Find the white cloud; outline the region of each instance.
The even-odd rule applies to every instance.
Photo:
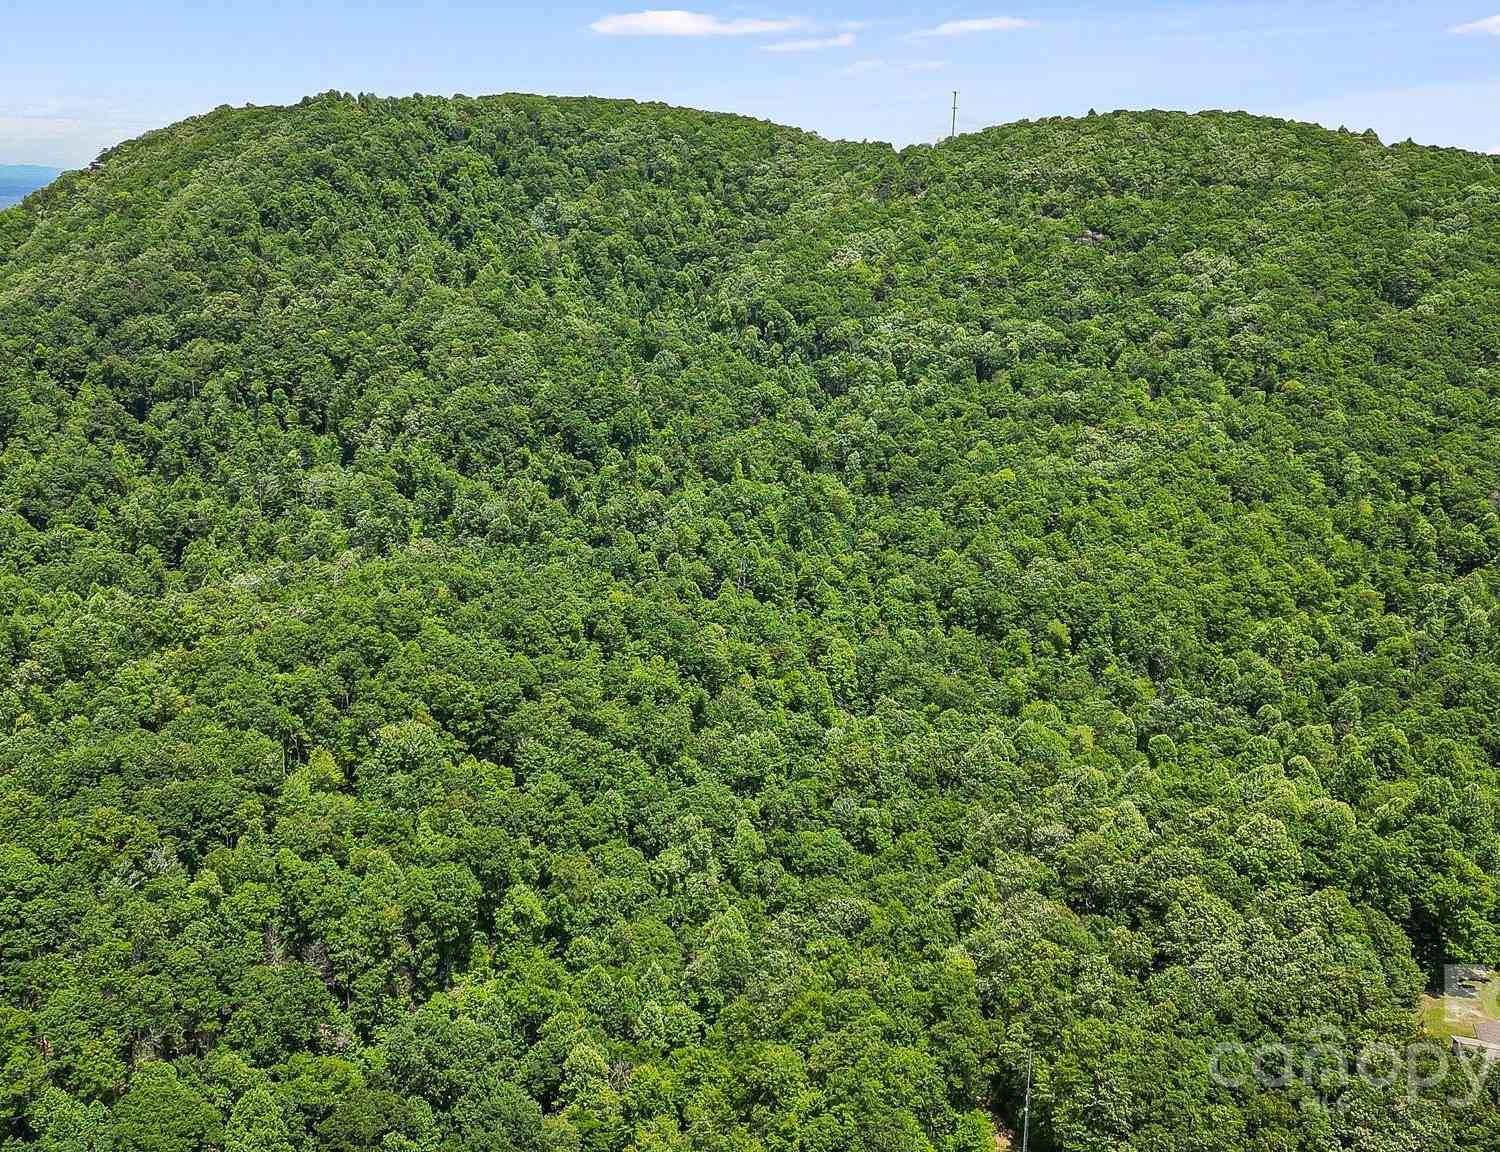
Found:
[[[682,10],[647,10],[638,12],[608,15],[593,22],[589,28],[600,34],[626,36],[695,37],[753,35],[786,32],[802,27],[805,22],[799,19],[764,19],[746,18],[724,19],[712,15]]]
[[[938,71],[944,67],[946,62],[935,60],[899,61],[893,62],[878,58],[872,58],[855,62],[840,69],[838,74],[846,76],[857,76],[876,72],[910,74]]]
[[[25,144],[36,142],[53,142],[70,140],[82,134],[87,126],[84,121],[69,117],[13,116],[0,116],[0,140]]]
[[[1032,20],[1012,17],[989,17],[949,21],[915,34],[921,36],[951,37],[983,32],[1013,31],[1034,27],[1036,22]]]
[[[0,162],[35,163],[67,168],[84,165],[106,148],[182,117],[182,111],[147,114],[116,107],[100,101],[64,102],[52,101],[27,105],[0,105]]]
[[[1474,33],[1486,33],[1494,35],[1500,35],[1500,13],[1493,16],[1458,26],[1451,30],[1455,33],[1465,34]]]
[[[804,52],[846,47],[850,46],[856,41],[853,32],[845,32],[831,37],[791,40],[768,45],[765,50],[773,52]]]

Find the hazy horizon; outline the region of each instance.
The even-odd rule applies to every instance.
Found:
[[[1376,131],[1382,143],[1389,146],[1411,139],[1418,146],[1459,149],[1479,154],[1500,155],[1500,149],[1479,149],[1409,137],[1392,138],[1370,127],[1345,121],[1333,122],[1311,116],[1300,116],[1287,112],[1263,112],[1250,108],[1217,107],[1177,108],[1144,105],[1139,107],[1093,108],[1083,112],[1047,113],[984,124],[959,125],[957,135],[972,134],[1015,123],[1053,118],[1069,119],[1084,117],[1091,111],[1101,115],[1166,111],[1195,115],[1219,112],[1257,116],[1294,122],[1317,124],[1330,130],[1346,129],[1352,132]],[[479,93],[373,93],[380,98],[400,98],[422,95],[450,98],[460,97],[483,98],[517,95],[564,99],[587,98],[634,100],[640,103],[660,103],[712,114],[742,115],[808,131],[833,141],[862,141],[870,143],[886,143],[897,149],[928,141],[896,141],[867,136],[838,135],[732,109],[679,104],[647,98],[600,96],[590,93],[561,93],[499,91]],[[47,174],[49,180],[67,172],[85,167],[96,159],[98,154],[78,164],[46,164],[0,154],[0,172],[21,170]],[[179,121],[209,114],[216,108],[225,106],[221,103],[148,127],[103,147],[100,152]],[[258,105],[265,107],[290,107],[298,101]],[[942,139],[947,133],[940,133],[934,139]]]
[[[53,166],[8,163],[0,159],[0,210],[18,202],[37,189],[49,183],[59,175],[60,170]]]
[[[526,92],[636,99],[755,116],[841,139],[885,140],[898,147],[947,134],[953,89],[958,89],[960,131],[1025,119],[1122,109],[1231,110],[1377,132],[1382,139],[1495,152],[1500,142],[1500,0],[1447,0],[1416,6],[1395,3],[1095,0],[1045,5],[939,4],[916,16],[888,0],[803,5],[790,0],[652,9],[608,0],[564,0],[543,10],[441,0],[419,9],[390,0],[315,0],[307,4],[238,0],[210,7],[169,0],[123,9],[94,0],[66,6],[27,6],[13,15],[0,55],[0,161],[76,169],[112,145],[220,105],[283,104],[329,89],[385,95]]]

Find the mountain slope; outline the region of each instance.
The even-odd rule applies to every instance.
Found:
[[[1461,1072],[1407,1099],[1406,1082],[1264,1086],[1211,1074],[1223,1045],[1289,1044],[1300,1061],[1337,1030],[1349,1048],[1416,1041],[1416,997],[1447,960],[1496,962],[1500,716],[1500,168],[1495,160],[1235,115],[1130,114],[1019,124],[904,152],[664,106],[527,97],[385,100],[324,95],[292,108],[224,109],[129,142],[0,216],[0,775],[6,1138],[183,1147],[981,1149],[1019,1118],[1028,1053],[1035,1057],[1037,1148],[1481,1147],[1500,1133],[1491,1096],[1466,1101]]]

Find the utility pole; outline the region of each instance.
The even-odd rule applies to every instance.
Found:
[[[1033,1054],[1028,1052],[1028,1060],[1025,1099],[1023,1109],[1023,1140],[1020,1152],[1028,1152],[1029,1136],[1029,1115],[1031,1098]]]
[[[953,98],[950,125],[950,139],[956,134],[956,116],[959,92],[955,89],[952,94]]]

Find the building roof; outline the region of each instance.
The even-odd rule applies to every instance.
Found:
[[[1472,1037],[1454,1035],[1451,1039],[1453,1048],[1480,1053],[1488,1060],[1500,1060],[1500,1043],[1491,1042]]]
[[[1474,1027],[1476,1038],[1481,1041],[1500,1044],[1500,1021],[1487,1021],[1477,1021]]]

